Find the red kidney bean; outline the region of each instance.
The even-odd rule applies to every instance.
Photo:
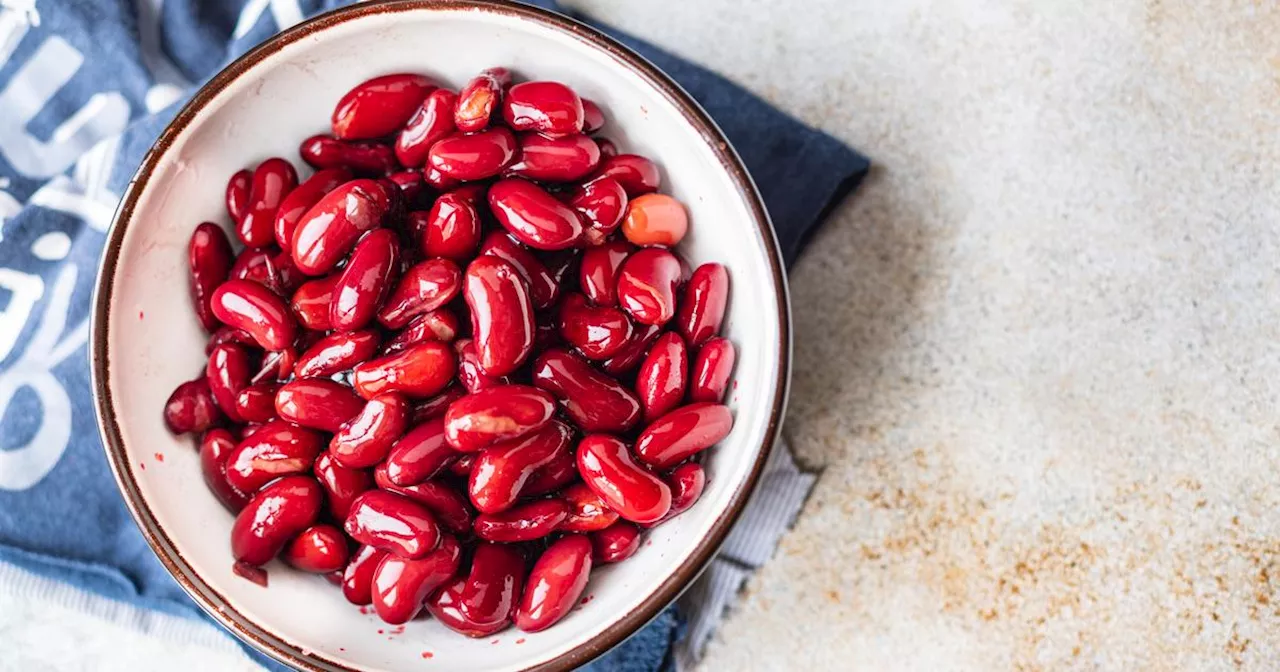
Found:
[[[220,327],[215,331],[206,344],[205,353],[207,355],[211,353],[215,347],[221,344],[228,343],[237,344],[250,347],[256,349],[260,349],[259,345],[247,332],[224,325]]]
[[[460,324],[456,314],[447,308],[441,308],[415,317],[384,346],[383,354],[390,354],[401,351],[411,345],[428,340],[443,342],[451,342],[456,339],[460,328]]]
[[[507,543],[523,542],[545,537],[553,533],[557,527],[568,515],[569,507],[562,499],[545,499],[524,504],[496,513],[481,514],[476,516],[473,526],[474,531],[477,536],[488,541]]]
[[[435,549],[441,537],[438,525],[430,511],[421,505],[405,497],[380,490],[371,490],[359,495],[352,504],[344,524],[345,532],[357,542],[386,550],[403,558],[420,559]]]
[[[504,628],[505,624],[496,629],[490,624],[483,624],[472,621],[462,613],[460,606],[462,593],[467,579],[463,577],[441,588],[427,600],[426,607],[435,618],[448,628],[470,637],[486,637]]]
[[[475,549],[470,570],[460,595],[459,606],[463,614],[481,630],[492,633],[502,630],[509,624],[520,597],[525,570],[525,558],[521,552],[507,544],[479,543]]]
[[[373,478],[365,471],[347,468],[336,461],[330,453],[324,452],[314,462],[314,474],[324,488],[327,495],[329,512],[336,520],[344,520],[349,512],[352,503],[356,497],[374,486]]]
[[[462,452],[474,452],[499,441],[518,438],[539,430],[551,420],[556,408],[555,400],[545,391],[527,385],[504,385],[489,388],[462,398],[451,404],[444,418],[445,435],[449,445]]]
[[[379,229],[370,232],[357,243],[331,293],[330,322],[333,328],[340,331],[354,331],[363,328],[371,322],[391,288],[394,274],[398,266],[399,248],[396,233],[389,229]]]
[[[458,97],[455,93],[439,87],[430,93],[399,132],[395,145],[395,154],[401,165],[410,168],[420,167],[425,163],[428,150],[438,141],[454,133],[456,129],[452,113]]]
[[[583,133],[593,133],[601,129],[605,123],[605,117],[600,107],[594,102],[583,97],[581,100],[584,112],[583,121]]]
[[[333,291],[341,276],[340,272],[326,277],[307,281],[294,292],[291,301],[292,312],[299,322],[310,331],[327,331],[332,328],[329,315]]]
[[[422,174],[425,182],[437,192],[450,192],[460,187],[463,183],[459,180],[445,174],[434,167],[435,166],[428,165],[422,169]]]
[[[513,265],[497,257],[486,255],[473,260],[466,270],[463,294],[472,315],[473,334],[480,365],[488,375],[501,376],[511,373],[523,363],[533,348],[534,315],[529,289]]]
[[[583,228],[581,220],[572,209],[532,182],[518,178],[505,178],[492,185],[488,190],[487,197],[494,217],[520,242],[540,250],[557,250],[576,246],[582,238]]]
[[[347,542],[341,531],[332,525],[318,524],[304,530],[287,545],[283,556],[287,563],[298,570],[311,573],[323,574],[340,571],[346,566],[348,558]]]
[[[241,389],[235,400],[236,413],[242,421],[252,423],[264,423],[276,418],[274,403],[275,396],[282,385],[278,382],[272,382],[268,381],[254,384]]]
[[[342,586],[344,597],[351,603],[359,606],[372,605],[373,581],[374,574],[381,561],[389,554],[385,551],[369,546],[361,546],[352,556],[343,573],[343,581]]]
[[[616,523],[620,516],[617,512],[610,508],[600,496],[583,483],[576,483],[564,489],[558,496],[566,501],[570,507],[570,514],[560,525],[558,529],[565,532],[592,532],[604,529]]]
[[[321,338],[300,355],[292,371],[297,378],[326,377],[352,368],[356,365],[371,358],[377,350],[379,343],[379,335],[374,331],[369,330],[335,333]]]
[[[623,263],[618,276],[617,294],[620,304],[638,323],[654,325],[663,325],[672,319],[676,310],[676,294],[683,272],[680,261],[670,251],[659,248],[644,248],[630,255]]]
[[[406,623],[420,612],[428,596],[457,573],[461,557],[461,548],[453,536],[443,535],[437,548],[421,559],[406,559],[392,554],[383,558],[375,570],[373,577],[373,603],[376,613],[384,622],[394,625]]]
[[[188,248],[190,292],[197,317],[206,330],[211,332],[219,327],[219,322],[212,312],[210,302],[214,290],[227,279],[231,267],[233,256],[230,244],[224,231],[213,223],[205,222],[197,226],[191,237]]]
[[[507,168],[507,173],[533,180],[552,182],[570,182],[584,178],[597,168],[600,162],[599,148],[595,141],[584,135],[579,134],[556,138],[550,138],[534,132],[519,135],[519,158]]]
[[[379,226],[391,207],[389,191],[385,186],[373,180],[359,179],[345,183],[327,194],[302,216],[295,229],[291,247],[293,259],[300,270],[309,275],[328,274],[352,248],[361,234]]]
[[[612,357],[599,365],[602,370],[612,376],[621,376],[631,371],[641,363],[649,348],[661,333],[661,327],[654,325],[636,325],[631,339],[621,350]]]
[[[404,327],[415,316],[439,309],[458,295],[462,287],[461,271],[455,263],[447,259],[433,258],[419,263],[408,269],[386,299],[378,315],[379,321],[388,328],[397,329]]]
[[[680,303],[677,322],[681,332],[691,347],[699,348],[709,339],[719,333],[723,320],[727,303],[729,287],[728,273],[723,265],[716,263],[708,263],[700,266],[693,272],[685,289],[683,299]]]
[[[346,93],[339,101],[332,115],[332,131],[337,138],[349,140],[372,139],[395,133],[408,121],[424,100],[438,86],[430,79],[420,75],[400,73],[376,77],[363,82]]]
[[[591,534],[592,551],[593,563],[616,563],[625,560],[634,555],[640,546],[640,528],[634,524],[626,521],[620,521],[608,527]]]
[[[585,112],[583,103],[576,93],[567,86],[558,82],[543,81],[517,83],[505,92],[503,103],[503,116],[510,127],[519,131],[534,131],[554,137],[581,133],[584,125]]]
[[[301,217],[325,195],[353,178],[351,171],[344,167],[319,170],[288,193],[280,203],[273,224],[273,231],[277,244],[284,250],[290,249],[294,230]]]
[[[514,619],[516,627],[526,632],[536,632],[546,629],[564,617],[577,603],[586,586],[592,565],[592,544],[585,535],[566,535],[549,546],[536,561],[526,583],[522,597]]]
[[[701,496],[705,488],[706,480],[705,471],[701,465],[691,462],[681,465],[673,470],[666,479],[672,490],[672,507],[665,519],[669,519],[691,508]]]
[[[642,194],[629,202],[622,225],[623,235],[631,242],[639,246],[661,245],[669,247],[678,244],[688,232],[688,214],[683,204],[667,194]]]
[[[206,375],[213,398],[224,414],[235,423],[243,422],[236,408],[236,400],[241,390],[249,386],[253,372],[249,353],[244,347],[233,344],[222,344],[213,349],[206,364]]]
[[[584,240],[590,247],[606,244],[608,238],[621,225],[623,217],[628,205],[627,193],[618,181],[608,176],[599,176],[575,188],[569,194],[567,203],[580,217],[585,223]]]
[[[412,170],[407,170],[389,174],[386,179],[395,184],[399,189],[404,201],[410,205],[416,204],[425,192],[426,183],[420,171]]]
[[[617,156],[619,152],[615,144],[610,140],[603,138],[595,138],[596,142],[599,147],[602,159]]]
[[[470,500],[481,513],[496,513],[507,509],[514,505],[526,483],[536,470],[547,465],[558,456],[567,453],[573,436],[573,430],[564,423],[554,420],[543,428],[526,436],[497,443],[483,450],[477,458],[470,474],[469,485]]]
[[[365,176],[380,177],[398,171],[400,166],[391,147],[377,142],[346,142],[327,135],[317,135],[306,139],[300,146],[299,153],[305,162],[317,169],[345,168],[357,174]]]
[[[254,171],[247,212],[239,221],[236,231],[240,239],[247,246],[253,248],[264,247],[274,242],[274,223],[280,206],[286,197],[298,184],[295,168],[287,160],[280,158],[271,158],[260,164]]]
[[[689,394],[690,402],[702,402],[721,403],[724,398],[735,361],[736,353],[732,342],[723,338],[713,338],[705,343],[699,351],[694,365]]]
[[[678,334],[667,331],[657,339],[640,367],[635,384],[635,389],[644,408],[645,421],[651,422],[679,405],[683,399],[688,385],[689,369],[688,353],[684,342]]]
[[[616,308],[604,306],[592,306],[582,294],[574,293],[566,296],[559,306],[560,333],[568,343],[576,347],[580,353],[588,359],[597,360],[607,359],[624,347],[632,335],[632,323],[624,312]]]
[[[277,251],[273,248],[250,249],[243,250],[237,257],[230,271],[230,277],[255,282],[282,296],[286,295],[302,283],[304,277],[297,268],[288,252]]]
[[[232,279],[220,285],[212,296],[211,305],[214,315],[226,325],[248,332],[263,349],[275,351],[284,349],[292,343],[296,332],[296,321],[281,298],[263,285],[248,280]]]
[[[454,111],[454,121],[458,130],[467,133],[473,133],[481,130],[488,126],[492,112],[500,105],[503,88],[511,81],[511,73],[505,68],[496,67],[484,70],[467,84],[459,93]]]
[[[374,479],[378,486],[384,490],[409,498],[423,505],[434,514],[439,524],[449,531],[456,534],[469,534],[472,528],[472,512],[466,497],[451,485],[436,481],[427,481],[413,485],[401,486],[392,483],[387,475],[386,464],[378,466],[374,471]]]
[[[660,184],[660,173],[657,165],[652,161],[644,157],[633,154],[618,154],[603,159],[600,169],[596,176],[607,176],[616,180],[624,189],[629,197],[633,198],[640,195],[657,191]]]
[[[648,425],[638,438],[635,447],[636,456],[644,463],[659,469],[668,469],[725,438],[733,427],[732,413],[723,405],[711,403],[693,403],[668,413]]]
[[[227,462],[237,445],[235,438],[227,429],[211,429],[203,435],[200,445],[200,457],[202,476],[207,486],[224,507],[233,513],[238,512],[249,501],[249,496],[231,486],[227,480],[226,471]]]
[[[488,388],[496,386],[510,384],[510,380],[504,376],[489,376],[479,365],[478,355],[471,339],[462,339],[453,343],[458,357],[458,371],[457,376],[459,381],[468,393],[475,393]]]
[[[236,561],[255,566],[263,565],[276,556],[293,537],[316,522],[323,500],[323,492],[318,483],[309,476],[289,476],[277,480],[265,487],[255,495],[238,514],[231,530],[231,542],[233,555]]]
[[[398,352],[367,361],[355,367],[353,371],[352,383],[357,393],[368,400],[385,392],[397,392],[413,399],[428,398],[442,391],[450,382],[456,372],[456,359],[449,345],[432,341],[425,341],[406,348]]]
[[[394,443],[386,457],[386,470],[389,481],[398,486],[408,486],[424,482],[440,473],[461,455],[445,441],[444,423],[442,418],[435,418],[415,427]]]
[[[323,446],[323,439],[318,433],[283,422],[272,422],[255,431],[239,443],[226,462],[226,478],[229,485],[241,492],[252,494],[278,477],[306,473],[310,471]]]
[[[510,263],[528,284],[533,307],[538,311],[553,306],[558,297],[560,289],[559,285],[548,269],[535,255],[506,233],[502,231],[493,231],[486,235],[478,254],[498,257]]]
[[[633,393],[616,380],[599,372],[582,359],[564,350],[554,349],[545,352],[534,362],[533,381],[540,388],[549,391],[558,398],[565,412],[579,427],[588,432],[624,432],[635,426],[641,417],[642,408],[640,402]]]
[[[577,462],[579,471],[586,485],[602,498],[607,506],[629,521],[643,524],[660,520],[671,508],[671,493],[668,485],[635,462],[625,444],[615,438],[605,435],[589,435],[580,442],[577,451]]]
[[[422,248],[428,256],[445,258],[460,262],[465,262],[474,256],[481,237],[481,219],[473,201],[465,195],[457,192],[442,194],[435,202],[427,215],[423,236],[421,240]]]
[[[210,389],[209,381],[203,377],[182,383],[171,394],[166,403],[164,411],[165,424],[172,433],[180,434],[205,431],[221,421],[223,415],[218,408]]]
[[[376,396],[367,402],[360,413],[342,425],[329,444],[329,451],[341,465],[351,468],[364,468],[373,466],[385,458],[393,445],[403,434],[407,426],[410,407],[403,397],[393,393]]]
[[[577,480],[578,476],[575,457],[572,451],[567,451],[556,456],[546,465],[534,472],[526,482],[520,493],[520,497],[532,497],[558,491]]]
[[[416,405],[413,410],[410,424],[415,426],[432,419],[443,417],[449,405],[466,395],[466,391],[458,385],[450,385],[440,394]]]
[[[427,156],[428,165],[444,175],[459,181],[473,181],[486,179],[497,175],[514,160],[519,146],[515,137],[509,129],[498,127],[471,134],[457,134],[440,140],[431,146]]]
[[[344,423],[357,415],[363,409],[364,401],[345,385],[326,379],[307,378],[295,380],[284,385],[276,395],[276,410],[279,417],[295,424],[328,432],[337,432]]]
[[[475,453],[465,454],[450,466],[449,470],[453,475],[464,478],[468,477],[474,465],[476,454]]]
[[[619,273],[624,260],[637,248],[625,241],[613,241],[584,251],[580,273],[580,283],[583,292],[592,303],[601,306],[617,306],[616,286]]]
[[[229,216],[238,225],[248,211],[250,199],[250,193],[253,176],[253,171],[245,169],[233,174],[228,182],[225,193],[225,206]]]

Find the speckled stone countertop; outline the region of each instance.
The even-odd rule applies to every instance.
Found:
[[[1106,2],[873,0],[576,2],[569,3],[730,76],[770,101],[872,155],[879,170],[828,222],[792,274],[796,340],[793,398],[787,431],[802,463],[823,473],[799,521],[711,646],[704,669],[1276,669],[1280,664],[1280,382],[1280,8],[1272,2]]]

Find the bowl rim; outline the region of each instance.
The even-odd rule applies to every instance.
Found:
[[[108,231],[92,295],[90,369],[96,418],[109,466],[132,517],[155,555],[190,597],[221,626],[269,657],[300,669],[355,671],[352,667],[302,648],[240,613],[192,568],[159,524],[142,494],[126,456],[110,388],[107,351],[113,283],[123,242],[139,199],[161,159],[207,104],[244,73],[284,47],[344,22],[382,13],[429,11],[481,11],[529,21],[563,34],[609,55],[618,65],[631,71],[675,106],[709,146],[747,204],[753,221],[764,241],[778,307],[779,337],[776,389],[769,420],[752,469],[689,557],[635,608],[580,645],[556,657],[524,669],[542,671],[572,670],[602,655],[643,627],[681,594],[706,567],[741,514],[776,443],[789,394],[791,355],[791,327],[788,285],[776,237],[761,196],[736,151],[708,114],[682,87],[645,58],[609,36],[570,17],[537,7],[504,0],[384,0],[354,4],[324,12],[278,33],[231,62],[196,91],[159,136],[131,178]]]

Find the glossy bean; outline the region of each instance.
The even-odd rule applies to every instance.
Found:
[[[525,361],[532,349],[534,326],[534,312],[528,286],[512,264],[499,258],[487,255],[476,258],[467,268],[464,281],[464,297],[472,316],[472,329],[480,365],[489,375],[500,376],[511,373]]]
[[[478,456],[470,474],[468,490],[471,501],[477,510],[483,513],[496,513],[510,508],[518,499],[526,483],[535,471],[547,465],[560,455],[568,453],[573,434],[572,429],[564,423],[554,420],[543,428],[526,436],[497,443],[485,448]]]
[[[439,524],[452,533],[461,535],[469,534],[472,528],[472,520],[473,512],[466,497],[451,485],[438,481],[427,481],[411,485],[402,486],[392,483],[387,475],[386,464],[377,467],[374,471],[374,480],[381,489],[406,497],[421,504],[431,511]]]
[[[606,120],[602,110],[596,103],[583,97],[581,101],[584,111],[582,132],[590,134],[600,130],[604,125]]]
[[[253,281],[271,290],[282,297],[287,295],[301,285],[305,278],[297,268],[288,252],[278,251],[273,247],[257,249],[246,249],[238,255],[228,277],[237,279]]]
[[[677,323],[681,332],[691,347],[698,348],[719,332],[722,324],[727,304],[729,288],[728,272],[723,265],[716,263],[706,263],[694,270],[685,288],[679,308]]]
[[[522,597],[514,619],[516,627],[527,632],[536,632],[546,629],[566,616],[577,603],[586,586],[592,565],[592,545],[586,536],[574,534],[562,537],[546,549],[534,564],[526,583]]]
[[[398,131],[413,115],[423,101],[438,86],[430,79],[421,75],[400,73],[380,76],[362,82],[346,93],[337,103],[331,118],[333,134],[340,139],[353,140],[378,138]]]
[[[383,347],[383,355],[399,352],[412,345],[424,341],[454,342],[457,337],[460,329],[459,319],[453,311],[445,307],[416,316]]]
[[[206,344],[205,353],[207,355],[211,353],[215,347],[221,344],[230,343],[247,346],[256,350],[260,349],[259,344],[247,332],[224,325],[220,327],[215,331]]]
[[[283,249],[290,250],[293,233],[301,217],[325,195],[353,178],[351,171],[344,167],[319,170],[288,193],[278,207],[273,224],[273,231],[276,242]]]
[[[326,377],[351,369],[356,365],[369,359],[377,352],[379,337],[376,331],[362,330],[329,334],[321,338],[303,352],[298,358],[293,369],[294,375],[299,378],[316,377]]]
[[[592,360],[609,359],[627,344],[633,332],[633,326],[626,313],[617,308],[605,306],[592,306],[583,294],[573,293],[564,297],[559,306],[560,332],[565,341],[574,346],[585,357]]]
[[[528,285],[532,304],[535,310],[542,310],[554,305],[559,295],[560,287],[546,266],[529,250],[523,246],[508,234],[502,231],[491,231],[484,239],[478,254],[498,257],[510,263],[518,272]]]
[[[344,520],[349,512],[352,502],[362,493],[374,487],[373,479],[367,471],[348,468],[337,462],[330,453],[324,452],[315,460],[313,472],[326,492],[329,512],[336,520]]]
[[[511,74],[506,68],[497,67],[484,70],[467,84],[459,93],[454,111],[454,121],[457,129],[465,133],[473,133],[481,130],[488,126],[493,111],[500,108],[503,88],[511,81]]]
[[[207,431],[201,440],[199,452],[202,476],[207,486],[224,507],[233,513],[239,512],[249,500],[249,496],[230,485],[227,479],[226,470],[227,462],[238,444],[229,430],[219,428]]]
[[[691,462],[679,466],[671,472],[666,479],[672,490],[672,507],[665,519],[669,519],[686,511],[694,505],[701,496],[705,488],[706,482],[705,471],[702,466],[696,463]]]
[[[477,352],[471,339],[462,339],[454,342],[454,347],[458,357],[458,365],[457,378],[468,393],[475,393],[488,388],[511,383],[506,376],[489,376],[480,365]]]
[[[653,325],[664,325],[675,315],[677,290],[682,278],[683,271],[680,260],[669,251],[661,248],[644,248],[630,255],[623,263],[618,275],[617,294],[620,305],[639,323]]]
[[[403,434],[408,424],[410,410],[407,400],[393,392],[376,396],[367,402],[361,412],[342,425],[334,435],[329,445],[329,451],[341,465],[351,468],[365,468],[373,466],[385,458],[393,445]]]
[[[373,576],[381,561],[389,554],[385,551],[366,545],[360,547],[352,556],[343,573],[342,592],[347,601],[355,605],[362,606],[373,604]]]
[[[576,461],[573,451],[567,451],[554,457],[548,464],[537,470],[529,477],[520,493],[520,497],[530,497],[557,492],[578,479]]]
[[[593,303],[600,306],[617,306],[616,288],[618,276],[623,262],[636,248],[625,241],[614,241],[587,250],[583,255],[580,271],[580,285],[585,296]]]
[[[497,127],[471,134],[457,134],[439,140],[430,147],[427,156],[428,165],[446,176],[458,181],[476,181],[496,176],[512,163],[519,147],[517,139],[508,128]]]
[[[606,243],[610,235],[620,227],[629,202],[626,191],[617,180],[607,176],[599,176],[576,187],[570,192],[567,203],[580,217],[585,224],[584,241],[591,246],[598,246]]]
[[[608,506],[600,495],[583,483],[576,483],[564,489],[558,496],[569,504],[570,510],[569,516],[561,523],[558,530],[568,532],[593,532],[607,528],[618,521],[620,514]]]
[[[460,187],[463,183],[459,180],[445,174],[429,164],[422,168],[422,173],[424,181],[437,192],[447,192],[452,191]]]
[[[384,557],[374,571],[372,583],[373,605],[378,616],[386,623],[396,625],[406,623],[419,613],[430,594],[454,576],[458,569],[462,554],[460,545],[452,536],[443,535],[437,548],[420,559],[408,559],[391,554]]]
[[[634,198],[640,195],[657,191],[660,185],[660,173],[657,165],[652,161],[644,157],[633,154],[617,154],[603,159],[597,176],[606,176],[615,179],[624,189],[630,198]]]
[[[614,437],[598,434],[584,437],[577,448],[577,465],[585,484],[624,519],[641,524],[659,521],[671,508],[671,493],[668,485],[635,462],[626,445]]]
[[[459,263],[467,261],[473,257],[480,242],[482,223],[474,202],[465,194],[457,192],[450,192],[440,196],[432,206],[426,218],[424,234],[421,240],[422,249],[428,256],[447,258]]]
[[[488,191],[487,196],[494,217],[520,242],[540,250],[557,250],[572,247],[578,244],[583,234],[583,224],[575,211],[532,182],[518,178],[505,178],[492,185]]]
[[[727,436],[732,428],[733,420],[732,414],[726,406],[713,403],[693,403],[670,412],[648,425],[636,441],[635,450],[637,458],[646,464],[659,469],[668,469],[715,444]]]
[[[386,471],[390,481],[399,486],[408,486],[424,482],[438,475],[454,461],[460,457],[460,453],[451,447],[445,439],[443,418],[437,418],[416,426],[397,440],[386,456]]]
[[[386,178],[398,187],[405,203],[411,207],[415,207],[426,192],[427,185],[420,171],[414,170],[407,170],[390,174]]]
[[[458,385],[450,385],[441,393],[424,401],[418,403],[414,406],[410,424],[414,426],[436,418],[442,418],[450,405],[467,394],[466,390]]]
[[[465,452],[474,452],[497,442],[521,437],[541,429],[551,420],[556,408],[555,399],[545,391],[527,385],[504,385],[489,388],[462,398],[450,405],[444,419],[446,441],[456,449]]]
[[[625,346],[612,357],[602,362],[599,366],[604,372],[616,377],[624,375],[639,366],[653,342],[657,339],[662,332],[662,328],[655,325],[642,325],[635,325],[632,337]]]
[[[451,381],[456,371],[456,359],[451,347],[447,344],[431,341],[424,341],[397,352],[364,362],[353,369],[352,384],[358,394],[369,399],[386,392],[396,392],[412,399],[428,398],[442,391]]]
[[[639,399],[617,380],[603,374],[579,357],[561,349],[551,349],[539,356],[533,367],[533,381],[536,386],[554,394],[567,415],[586,432],[624,432],[635,426],[641,419],[642,407]]]
[[[397,171],[400,167],[392,147],[378,142],[348,142],[326,135],[316,135],[308,138],[300,144],[299,153],[306,163],[318,170],[338,168],[346,169],[357,175],[369,177],[381,177]]]
[[[402,496],[379,490],[370,490],[358,496],[352,504],[344,523],[345,532],[357,542],[383,549],[402,558],[419,559],[424,557],[436,548],[441,536],[438,526],[433,515],[422,505]]]
[[[212,332],[221,325],[211,309],[211,298],[216,288],[227,279],[233,260],[233,255],[229,240],[221,228],[211,222],[203,222],[194,230],[188,246],[190,293],[196,315],[205,330]]]
[[[499,631],[509,624],[521,596],[525,571],[525,557],[520,551],[508,545],[489,543],[479,543],[475,548],[470,569],[460,595],[459,604],[462,613],[481,630],[490,633]]]
[[[205,431],[221,421],[223,416],[211,392],[208,379],[204,376],[182,383],[172,392],[165,405],[164,412],[164,420],[167,427],[174,434]]]
[[[316,522],[323,500],[323,493],[319,484],[310,476],[290,476],[276,480],[265,487],[254,496],[237,515],[231,531],[231,544],[234,560],[253,566],[263,565],[276,556],[293,537]]]
[[[654,193],[639,196],[629,202],[621,228],[626,239],[635,245],[642,246],[660,245],[670,247],[679,243],[688,232],[688,214],[683,204],[668,195]]]
[[[456,129],[453,116],[453,112],[457,99],[457,94],[444,88],[439,88],[432,91],[420,105],[397,135],[394,151],[399,163],[407,168],[421,167],[426,161],[428,149],[438,141],[454,133]]]
[[[387,297],[377,315],[380,323],[391,329],[402,329],[415,316],[439,309],[459,295],[462,288],[462,274],[457,265],[448,259],[434,258],[418,263],[408,269]]]
[[[323,447],[323,438],[318,433],[284,422],[271,422],[249,435],[238,444],[226,462],[226,476],[228,484],[237,490],[249,494],[255,493],[265,485],[279,477],[306,473],[311,471],[314,462]]]
[[[281,384],[275,381],[267,381],[251,385],[242,389],[236,397],[235,404],[237,414],[242,421],[250,423],[264,423],[276,418],[274,400]]]
[[[518,138],[519,148],[518,159],[507,167],[506,173],[529,179],[546,182],[571,182],[584,178],[597,168],[600,162],[599,148],[595,141],[584,135],[579,134],[553,138],[536,133],[523,133]]]
[[[334,329],[341,331],[353,331],[364,328],[372,321],[392,287],[394,275],[398,269],[399,247],[396,233],[389,229],[379,229],[370,232],[356,244],[331,293],[330,323]]]
[[[625,521],[619,521],[608,527],[590,534],[593,562],[601,564],[620,562],[629,558],[639,549],[641,536],[639,527],[632,523]]]
[[[553,533],[557,527],[568,515],[569,507],[562,499],[545,499],[519,505],[497,513],[481,514],[476,517],[473,526],[475,534],[482,539],[495,542],[510,543],[529,541],[545,537]]]
[[[549,81],[534,81],[516,84],[506,91],[502,103],[503,116],[509,126],[517,131],[534,131],[554,137],[581,133],[584,125],[585,110],[582,101],[572,89],[562,83]]]
[[[619,151],[614,143],[606,138],[595,138],[598,146],[599,146],[602,159],[617,156]]]
[[[478,623],[469,618],[461,612],[461,596],[466,584],[466,577],[462,577],[442,587],[427,600],[426,607],[435,619],[452,630],[473,638],[487,637],[506,627],[506,623],[496,628],[491,624]]]
[[[721,403],[724,399],[735,362],[736,353],[732,342],[723,338],[714,338],[707,341],[699,350],[694,365],[690,383],[689,398],[690,402],[702,402]]]
[[[206,364],[206,375],[213,398],[223,413],[233,422],[244,422],[236,407],[236,401],[240,391],[249,386],[253,373],[249,351],[242,346],[234,344],[222,344],[213,349]]]
[[[233,174],[227,184],[224,197],[226,211],[234,223],[238,225],[248,211],[253,172],[247,169],[243,169]]]
[[[635,384],[635,390],[644,408],[644,417],[648,423],[680,405],[684,398],[689,379],[689,362],[688,351],[682,338],[674,332],[665,332],[655,342],[640,367]]]
[[[327,379],[309,378],[295,380],[282,386],[276,397],[276,410],[279,417],[295,424],[328,432],[337,432],[344,423],[354,417],[362,410],[364,403],[349,387]]]
[[[278,157],[268,159],[260,164],[253,173],[248,208],[243,217],[238,222],[236,229],[238,236],[245,245],[251,248],[262,248],[275,242],[274,225],[278,210],[288,194],[298,185],[297,170],[286,160]]]
[[[302,216],[295,229],[291,246],[291,252],[295,263],[302,272],[311,275],[322,275],[328,273],[344,258],[364,232],[378,227],[392,206],[388,189],[375,180],[359,179],[345,183],[327,194]]]
[[[330,320],[330,307],[332,300],[333,291],[341,276],[339,272],[326,277],[310,280],[302,284],[292,295],[291,302],[292,313],[303,326],[312,331],[329,331],[332,327]]]
[[[342,570],[347,565],[348,555],[347,542],[341,531],[329,524],[318,524],[305,529],[289,543],[284,552],[284,560],[293,567],[304,572],[323,574]]]
[[[273,351],[281,350],[292,344],[296,331],[296,321],[282,299],[276,294],[262,285],[248,280],[232,279],[220,285],[212,296],[211,305],[214,315],[225,324],[242,330],[251,335],[262,348]]]

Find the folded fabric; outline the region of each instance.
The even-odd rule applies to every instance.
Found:
[[[5,3],[0,9],[0,186],[0,406],[0,561],[138,607],[186,617],[204,617],[152,555],[122,503],[103,455],[93,414],[86,353],[91,285],[106,232],[118,198],[147,150],[186,96],[233,57],[304,17],[346,3],[315,0],[49,0]],[[627,36],[605,29],[673,76],[710,112],[742,155],[765,199],[789,263],[826,209],[855,186],[868,167],[864,158],[828,136],[802,125],[721,77]],[[653,670],[669,659],[678,620],[669,612],[597,665],[603,670]],[[263,665],[279,666],[257,655]]]

